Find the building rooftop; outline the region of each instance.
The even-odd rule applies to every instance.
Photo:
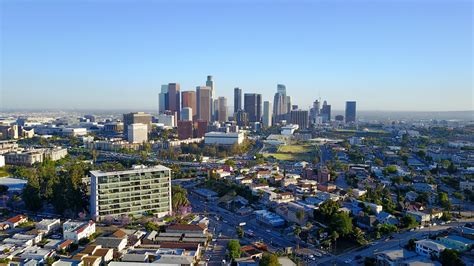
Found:
[[[162,165],[156,165],[154,166],[141,168],[124,170],[122,171],[116,171],[106,172],[99,170],[94,171],[90,171],[91,175],[93,175],[97,177],[102,176],[106,176],[124,174],[133,174],[146,172],[165,171],[171,170],[171,169]]]

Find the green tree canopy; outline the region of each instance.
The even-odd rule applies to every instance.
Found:
[[[240,247],[241,249],[240,243],[238,240],[234,239],[228,242],[227,249],[228,249],[230,258],[233,259],[239,258],[241,254]]]
[[[463,261],[459,258],[459,254],[456,250],[450,249],[444,249],[440,254],[439,259],[442,265],[445,266],[460,266],[465,265]]]
[[[259,266],[277,266],[281,265],[278,260],[278,256],[274,254],[266,253],[262,256],[262,257],[260,261],[259,262]]]

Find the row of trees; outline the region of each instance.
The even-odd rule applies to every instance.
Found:
[[[58,171],[54,162],[48,160],[33,168],[24,168],[22,174],[28,181],[23,191],[22,196],[26,208],[30,210],[38,210],[42,208],[44,204],[52,204],[56,211],[63,214],[68,211],[71,215],[82,211],[87,207],[86,189],[82,183],[82,179],[88,170],[87,165],[80,163],[67,164],[62,170]]]

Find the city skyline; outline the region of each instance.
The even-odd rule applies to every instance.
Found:
[[[212,75],[215,83],[214,98],[225,96],[232,108],[234,88],[239,87],[243,93],[262,93],[262,101],[272,101],[278,83],[285,84],[292,101],[302,109],[309,110],[313,101],[320,98],[328,101],[334,110],[344,110],[345,101],[357,101],[359,110],[416,111],[456,111],[473,110],[472,76],[472,44],[472,3],[465,1],[448,2],[442,1],[428,3],[423,1],[377,3],[364,1],[346,2],[299,2],[295,4],[261,2],[257,4],[204,2],[199,5],[188,3],[148,2],[135,5],[126,2],[116,3],[41,3],[4,1],[2,5],[2,56],[0,109],[105,109],[156,110],[158,94],[162,84],[179,83],[182,91],[189,91],[206,84],[206,76]],[[245,21],[231,19],[239,14],[246,14]],[[199,17],[213,17],[208,21]],[[180,19],[174,19],[174,14],[179,14]]]

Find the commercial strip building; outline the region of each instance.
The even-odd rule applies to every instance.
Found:
[[[91,204],[91,214],[94,219],[100,220],[108,216],[113,217],[119,217],[125,215],[141,216],[146,212],[152,212],[160,218],[171,213],[171,169],[160,165],[151,167],[137,166],[130,170],[110,172],[96,171],[91,171],[91,194],[90,198]]]

